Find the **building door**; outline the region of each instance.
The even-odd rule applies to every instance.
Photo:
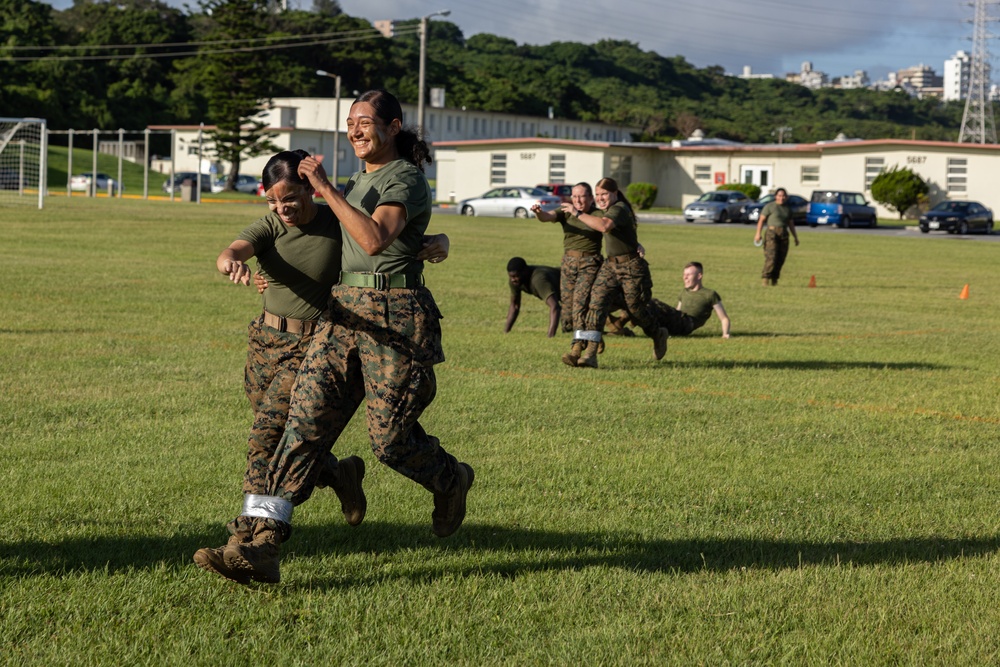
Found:
[[[773,188],[772,173],[772,167],[768,165],[745,165],[741,167],[741,182],[745,184],[752,184],[760,187],[762,194],[768,193]]]

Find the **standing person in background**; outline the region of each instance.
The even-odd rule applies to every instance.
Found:
[[[339,279],[342,249],[341,227],[328,206],[315,204],[310,183],[298,174],[298,165],[309,155],[303,150],[280,152],[270,159],[263,170],[262,182],[271,213],[246,228],[217,258],[217,270],[236,284],[250,285],[250,269],[246,263],[256,256],[262,285],[263,313],[250,323],[244,386],[254,414],[254,422],[250,432],[243,494],[266,494],[266,475],[286,423],[292,386],[328,300],[331,286]],[[364,461],[355,455],[339,461],[330,454],[323,458],[316,486],[331,486],[340,500],[342,511],[350,526],[360,525],[366,512],[366,500],[360,485],[365,472]],[[250,579],[238,573],[230,573],[223,560],[224,547],[200,549],[193,559],[203,569],[246,583]],[[231,545],[252,540],[253,518],[241,515],[228,524]],[[447,257],[449,241],[445,235],[426,239],[420,258],[438,262]]]
[[[437,392],[433,366],[443,360],[439,311],[429,290],[423,286],[422,263],[417,257],[431,213],[430,189],[421,166],[431,158],[426,143],[412,130],[404,129],[399,101],[384,89],[362,94],[352,105],[346,125],[356,155],[366,167],[351,178],[343,195],[330,183],[320,160],[305,158],[297,169],[330,206],[344,231],[341,279],[331,290],[329,319],[316,330],[296,380],[285,430],[268,470],[268,494],[246,496],[243,515],[254,518],[252,542],[226,545],[223,560],[230,573],[267,583],[280,581],[280,545],[290,537],[292,509],[309,498],[332,445],[362,400],[367,404],[366,414],[372,450],[380,461],[425,487],[434,495],[433,530],[440,537],[448,537],[460,527],[466,514],[466,498],[474,480],[473,469],[444,450],[436,438],[427,434],[418,420]]]
[[[788,196],[785,188],[777,188],[774,200],[765,205],[759,215],[754,239],[754,243],[760,243],[762,231],[766,223],[767,228],[764,238],[764,251],[765,259],[762,274],[762,286],[776,286],[789,249],[789,233],[794,238],[795,246],[800,245],[795,227],[791,208],[788,204]]]
[[[654,341],[654,356],[658,361],[666,354],[668,330],[658,326],[650,306],[652,282],[648,264],[641,254],[637,234],[637,222],[633,209],[613,178],[603,178],[595,186],[595,198],[599,210],[592,213],[576,212],[577,217],[586,225],[604,234],[606,258],[593,285],[585,330],[577,334],[588,342],[578,361],[576,366],[598,367],[597,355],[606,319],[613,306],[616,290],[623,292],[626,309],[630,317]]]
[[[544,222],[557,222],[562,226],[564,253],[561,264],[560,299],[563,311],[563,330],[579,332],[585,329],[585,318],[589,309],[591,289],[603,262],[601,254],[602,233],[581,222],[576,212],[593,213],[596,207],[591,186],[584,181],[572,186],[570,202],[563,202],[560,209],[555,211],[544,211],[537,204],[531,208],[537,219]],[[575,334],[569,352],[563,355],[562,361],[568,365],[576,366],[586,342]]]
[[[555,337],[562,310],[559,299],[560,287],[560,278],[559,271],[553,267],[528,265],[523,258],[513,257],[508,262],[507,269],[510,292],[510,302],[504,332],[509,333],[517,319],[520,309],[522,292],[531,294],[545,303],[549,308],[549,316],[548,337]]]

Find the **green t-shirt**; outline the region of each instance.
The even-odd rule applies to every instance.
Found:
[[[589,227],[573,215],[568,214],[561,209],[556,212],[556,222],[561,224],[564,235],[563,241],[565,250],[571,250],[599,254],[603,237],[602,233]],[[593,213],[598,210],[592,205],[588,213]]]
[[[404,205],[406,212],[406,223],[402,231],[389,247],[377,255],[369,256],[345,230],[343,234],[343,271],[365,273],[371,272],[420,274],[423,269],[423,262],[414,259],[422,248],[423,237],[430,221],[432,203],[429,185],[423,173],[414,165],[404,159],[399,158],[372,172],[361,171],[352,176],[345,189],[345,199],[353,206],[371,216],[379,205],[394,203]]]
[[[780,205],[773,201],[766,204],[758,216],[761,218],[766,218],[766,225],[770,227],[780,228],[788,226],[789,222],[792,218],[792,213],[791,208],[787,205]]]
[[[245,229],[237,238],[251,243],[261,272],[270,284],[262,295],[263,309],[278,316],[296,319],[315,320],[326,310],[331,286],[338,281],[341,267],[342,242],[340,225],[328,206],[317,204],[317,214],[308,224],[296,227],[286,226],[275,212],[270,213]]]
[[[544,302],[553,294],[558,302],[560,295],[560,272],[558,268],[543,266],[528,265],[531,276],[527,284],[523,284],[518,287],[509,282],[511,294],[516,295],[518,291],[530,294],[538,298]]]
[[[691,317],[695,322],[694,329],[700,328],[708,321],[715,305],[721,303],[721,298],[716,291],[703,287],[697,290],[682,290],[679,297],[679,301],[681,305],[680,311]]]
[[[634,215],[624,202],[618,201],[605,211],[596,211],[595,215],[612,220],[613,225],[605,234],[606,256],[611,257],[637,252],[638,248],[637,231],[637,223]]]

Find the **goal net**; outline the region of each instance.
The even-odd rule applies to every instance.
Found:
[[[39,209],[43,208],[46,185],[47,151],[46,120],[34,118],[8,118],[0,117],[0,204],[5,205],[19,204],[28,205],[36,205]]]

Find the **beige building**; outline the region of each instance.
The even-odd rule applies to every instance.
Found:
[[[870,200],[870,184],[880,171],[897,166],[908,167],[928,182],[932,203],[944,199],[973,199],[1000,211],[1000,192],[992,184],[992,173],[1000,164],[1000,146],[902,140],[843,140],[811,144],[751,145],[690,141],[667,144],[649,144],[539,139],[506,139],[502,140],[437,142],[435,146],[438,163],[437,190],[439,200],[454,201],[474,197],[497,185],[533,185],[541,183],[586,181],[592,184],[604,176],[614,177],[622,188],[633,182],[650,182],[658,187],[656,206],[681,207],[722,184],[736,182],[758,184],[765,193],[779,186],[808,198],[813,190],[841,190],[861,192]],[[879,206],[879,216],[892,217],[894,213]]]

